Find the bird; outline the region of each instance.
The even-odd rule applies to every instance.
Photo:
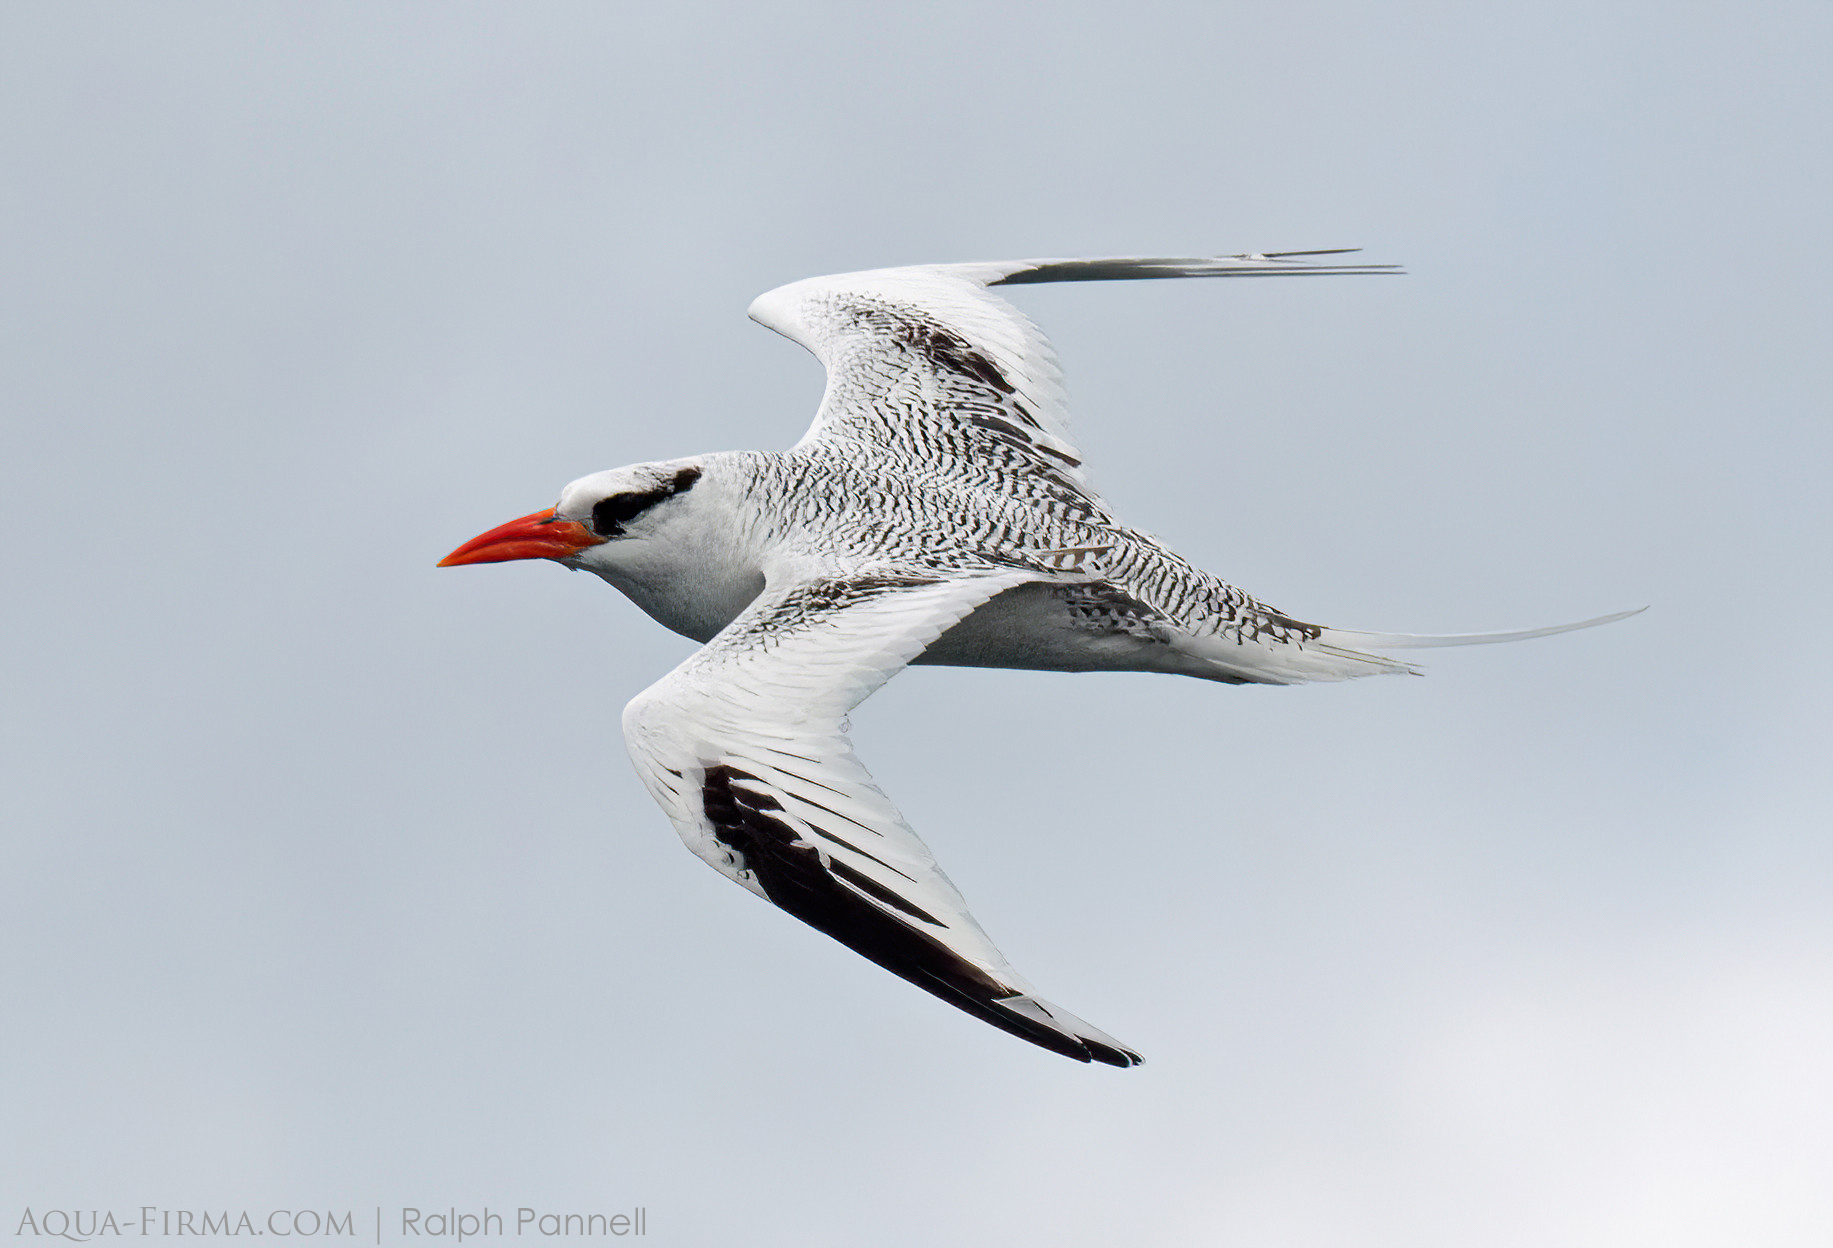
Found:
[[[1063,671],[1167,672],[1227,684],[1293,684],[1417,670],[1379,650],[1517,640],[1603,624],[1635,612],[1516,632],[1445,635],[1382,634],[1324,627],[1284,613],[1185,560],[1156,538],[1120,522],[1094,487],[1068,430],[1061,370],[1048,339],[994,288],[1026,284],[1117,280],[1395,274],[1399,267],[1342,261],[1354,248],[1190,258],[1125,257],[915,265],[801,279],[759,296],[749,317],[808,349],[826,368],[826,388],[808,433],[785,452],[727,451],[599,471],[566,484],[555,504],[482,533],[439,561],[442,567],[538,558],[598,575],[663,626],[702,646],[626,706],[621,725],[637,773],[689,849],[723,875],[886,969],[986,1023],[1071,1059],[1131,1068],[1141,1054],[1041,996],[1000,953],[926,846],[858,760],[848,736],[850,710],[909,664]]]

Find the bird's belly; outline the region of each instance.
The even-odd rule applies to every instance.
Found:
[[[989,601],[946,632],[912,662],[920,664],[1056,671],[1156,671],[1227,680],[1211,665],[1194,660],[1171,645],[1162,625],[1146,607],[1110,585],[1055,585],[1034,583],[1018,586]]]

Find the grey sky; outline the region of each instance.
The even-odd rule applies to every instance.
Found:
[[[1833,1236],[1833,777],[1828,675],[1811,636],[1831,615],[1828,9],[1812,4],[1265,5],[99,5],[19,2],[0,8],[0,504],[4,541],[0,959],[0,1232],[35,1208],[648,1208],[655,1244],[1464,1245],[1822,1245]],[[622,704],[690,650],[600,583],[544,564],[434,571],[444,552],[597,468],[706,450],[789,445],[814,411],[821,373],[803,352],[742,318],[755,293],[806,274],[933,260],[1346,246],[1408,267],[1406,278],[1034,287],[1017,296],[1061,350],[1090,470],[1120,513],[1211,570],[1300,617],[1373,630],[1456,631],[1549,623],[1649,603],[1645,616],[1576,637],[1425,656],[1428,679],[1247,691],[1163,678],[912,670],[854,715],[860,754],[1039,990],[1146,1054],[1141,1070],[1083,1069],[972,1022],[736,889],[690,857],[630,771],[616,726]]]

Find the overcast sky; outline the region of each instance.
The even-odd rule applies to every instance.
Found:
[[[1138,1244],[1246,1248],[1788,1248],[1833,1243],[1833,683],[1814,637],[1833,616],[1830,9],[1823,3],[1263,4],[96,4],[10,0],[0,10],[0,506],[5,692],[0,698],[0,1234],[31,1209],[383,1211],[394,1244],[400,1207],[612,1213],[644,1205],[656,1245]],[[755,293],[803,275],[922,261],[1361,246],[1406,278],[1028,286],[1015,296],[1059,346],[1091,474],[1123,517],[1288,613],[1350,628],[1450,632],[1543,624],[1649,604],[1633,621],[1518,646],[1425,653],[1428,678],[1245,690],[1165,677],[911,670],[854,713],[859,750],[1016,964],[1049,997],[1146,1054],[1140,1070],[1080,1067],[972,1021],[749,896],[687,854],[623,755],[620,708],[692,649],[599,582],[544,563],[434,570],[445,552],[593,470],[654,458],[794,442],[819,398],[819,366],[742,315]]]

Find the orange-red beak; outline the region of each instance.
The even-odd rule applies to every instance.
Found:
[[[440,561],[437,566],[443,567],[534,558],[562,560],[605,541],[577,522],[557,520],[551,508],[516,519],[471,539]]]

